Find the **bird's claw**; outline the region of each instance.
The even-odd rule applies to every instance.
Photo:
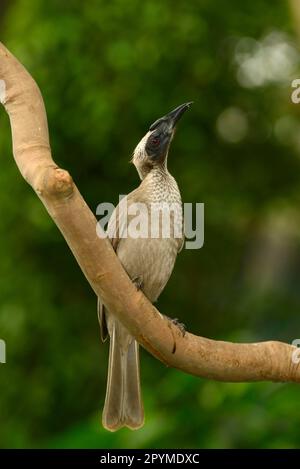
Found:
[[[185,324],[180,322],[178,318],[171,318],[167,316],[165,316],[167,319],[179,329],[183,337],[185,336],[186,332],[186,328]]]
[[[139,276],[134,278],[133,277],[132,281],[136,287],[138,291],[139,290],[142,290],[143,286],[143,282],[142,277]]]
[[[180,322],[178,318],[175,318],[171,320],[173,324],[177,326],[182,334],[183,338],[185,336],[186,332],[186,328],[185,324]]]

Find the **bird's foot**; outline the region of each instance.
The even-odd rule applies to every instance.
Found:
[[[172,320],[173,324],[177,326],[182,334],[183,338],[185,336],[186,332],[186,328],[185,324],[180,322],[178,318],[176,318]]]
[[[142,290],[143,286],[143,280],[141,276],[137,276],[132,279],[132,281],[136,287],[138,291],[139,290]]]
[[[186,328],[185,324],[180,322],[178,318],[171,318],[167,316],[165,316],[168,320],[172,322],[175,326],[177,326],[181,333],[183,337],[185,336],[186,332]]]

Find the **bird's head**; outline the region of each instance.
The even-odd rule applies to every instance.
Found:
[[[142,180],[154,167],[159,167],[166,168],[167,157],[170,144],[174,135],[177,123],[183,114],[189,107],[193,103],[189,102],[181,105],[172,111],[157,120],[150,126],[149,130],[136,147],[134,151],[132,161],[136,168]]]

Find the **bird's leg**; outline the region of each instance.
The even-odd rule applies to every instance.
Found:
[[[137,276],[132,279],[132,281],[136,287],[138,291],[143,289],[143,280],[141,276]]]
[[[180,322],[178,318],[171,318],[165,315],[163,316],[170,321],[176,326],[177,326],[181,333],[184,338],[186,332],[186,328],[185,324]]]

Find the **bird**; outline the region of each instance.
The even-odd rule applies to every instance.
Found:
[[[107,235],[122,265],[136,287],[141,290],[152,303],[156,301],[170,278],[178,252],[182,249],[184,242],[183,214],[181,196],[176,180],[168,171],[167,162],[170,145],[179,120],[192,103],[188,102],[181,105],[154,122],[136,147],[131,160],[137,171],[141,181],[138,187],[122,199],[112,214],[107,227]],[[144,425],[144,412],[140,381],[139,344],[121,323],[106,308],[98,297],[98,315],[102,342],[110,337],[108,372],[106,394],[102,416],[102,424],[106,430],[115,431],[123,427],[136,430]],[[134,218],[134,207],[145,207],[140,216],[139,222],[145,227],[146,236],[136,236],[129,230],[130,224]],[[165,226],[165,220],[162,216],[162,208],[169,210],[169,227]],[[156,230],[153,236],[153,226]]]

